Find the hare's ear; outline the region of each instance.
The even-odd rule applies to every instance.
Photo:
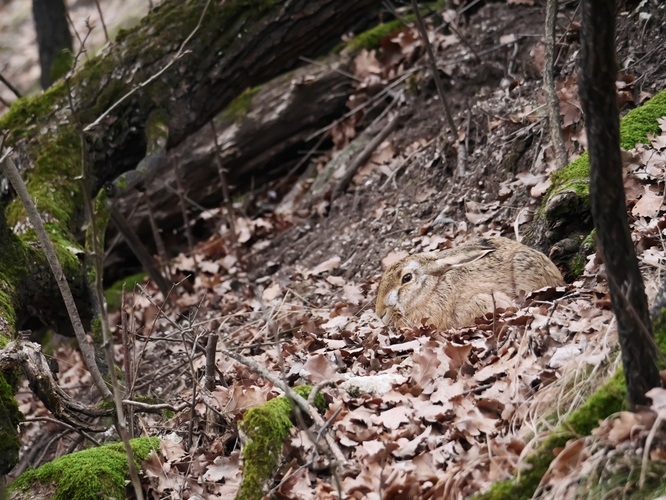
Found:
[[[441,253],[437,258],[432,261],[429,270],[434,275],[442,274],[453,268],[459,268],[477,261],[490,253],[494,252],[497,249],[491,248],[471,248],[465,249],[461,248],[453,252],[447,251]]]

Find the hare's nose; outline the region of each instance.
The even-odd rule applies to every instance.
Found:
[[[392,307],[388,307],[381,313],[380,318],[385,325],[389,324],[392,316],[394,308]]]

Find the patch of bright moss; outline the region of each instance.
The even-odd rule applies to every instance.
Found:
[[[19,490],[28,491],[34,482],[38,481],[43,484],[53,483],[56,490],[53,500],[93,500],[114,497],[118,499],[126,497],[125,479],[129,470],[127,457],[122,443],[116,443],[63,456],[36,469],[30,469],[25,472],[9,487],[9,491]],[[139,468],[142,461],[146,459],[151,451],[159,446],[159,438],[138,438],[130,441],[134,454],[136,464]]]
[[[255,87],[253,88],[248,88],[232,101],[221,114],[222,118],[237,121],[245,117],[251,108],[253,99],[260,89],[260,87]]]
[[[0,475],[5,475],[15,466],[18,461],[21,443],[17,431],[17,426],[23,419],[23,414],[19,411],[17,402],[14,398],[11,385],[7,382],[4,376],[0,372]]]
[[[666,88],[641,106],[630,111],[620,120],[620,144],[623,149],[628,150],[634,148],[637,143],[647,143],[649,133],[658,134],[660,131],[657,119],[666,116]],[[586,198],[589,194],[589,156],[587,152],[560,171],[553,173],[551,177],[552,185],[546,197],[572,188],[579,196]]]
[[[374,49],[379,47],[382,40],[393,33],[405,27],[401,20],[394,20],[389,22],[380,24],[364,32],[357,35],[348,42],[345,48],[353,53],[364,49],[369,50]]]
[[[580,254],[575,254],[570,258],[568,262],[568,266],[571,272],[574,276],[579,276],[583,274],[586,263],[586,257]]]
[[[626,408],[626,389],[622,370],[618,370],[610,379],[588,398],[586,402],[569,416],[553,434],[546,439],[535,453],[528,457],[526,461],[529,467],[520,471],[519,479],[495,483],[488,492],[472,497],[476,500],[526,500],[532,497],[542,478],[554,458],[554,449],[563,447],[567,441],[581,435],[589,435],[592,429],[598,426],[599,421]]]
[[[7,144],[13,144],[18,140],[31,134],[34,130],[34,126],[37,120],[44,121],[47,116],[57,108],[57,104],[66,96],[66,91],[64,83],[60,82],[53,85],[47,90],[41,94],[34,96],[24,97],[12,103],[7,113],[0,118],[0,130],[8,130],[10,134],[7,139]]]
[[[51,82],[54,82],[67,75],[67,74],[71,69],[73,65],[74,61],[74,56],[72,52],[68,49],[64,49],[57,53],[51,68],[50,74],[50,78]]]
[[[143,272],[123,278],[117,281],[107,289],[106,288],[105,294],[107,305],[109,311],[116,311],[120,309],[122,297],[122,290],[124,284],[126,293],[131,293],[134,289],[135,285],[142,283],[144,279],[148,276],[147,273]]]
[[[247,436],[248,440],[243,452],[245,463],[243,474],[243,480],[236,498],[240,500],[248,500],[261,499],[264,495],[263,486],[277,468],[284,440],[288,437],[293,424],[291,419],[292,407],[292,402],[288,397],[282,396],[273,399],[258,407],[247,410],[243,417],[240,427]],[[307,398],[312,388],[308,386],[301,386],[293,389],[303,397]],[[323,396],[320,392],[316,398],[315,405],[319,411],[323,411],[325,404]]]

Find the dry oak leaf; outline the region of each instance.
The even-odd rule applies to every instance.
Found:
[[[321,263],[314,268],[307,272],[308,275],[318,275],[332,270],[340,266],[341,260],[340,256],[335,256]]]
[[[423,432],[411,440],[404,438],[400,438],[397,440],[398,448],[391,453],[397,458],[410,458],[415,456],[419,447],[430,435],[432,431],[432,427],[428,425]]]
[[[354,285],[344,285],[343,288],[344,296],[347,301],[353,304],[360,304],[364,299],[364,294],[358,286]]]
[[[564,448],[551,463],[544,481],[548,482],[554,479],[560,479],[566,476],[571,471],[577,467],[586,457],[584,439],[569,440]]]
[[[654,192],[650,186],[644,186],[644,193],[640,200],[634,206],[631,213],[636,216],[647,217],[654,217],[659,213],[663,200],[663,196]]]
[[[208,466],[203,478],[207,481],[217,482],[225,479],[225,483],[231,481],[239,483],[242,476],[239,463],[239,451],[234,451],[230,457],[219,456],[215,457],[213,464]]]
[[[262,296],[264,301],[271,301],[279,296],[281,292],[281,288],[278,283],[274,283],[263,291]]]
[[[307,378],[312,382],[317,383],[329,380],[334,380],[338,378],[337,369],[335,365],[323,354],[315,354],[317,355],[310,356],[303,367],[303,369],[307,374]]]
[[[386,429],[397,430],[401,425],[409,423],[409,416],[413,413],[413,409],[402,406],[398,406],[382,412],[378,415],[372,415],[370,418],[372,422],[377,425],[383,425]]]

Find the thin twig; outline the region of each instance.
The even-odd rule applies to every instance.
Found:
[[[70,288],[54,249],[46,231],[41,217],[24,183],[18,170],[8,153],[2,162],[2,169],[8,179],[21,199],[30,221],[34,228],[41,246],[45,254],[61,293],[67,311],[84,360],[90,372],[95,385],[104,399],[109,400],[113,397],[103,378],[95,361],[93,351],[89,343]]]
[[[21,94],[16,87],[14,87],[0,72],[0,82],[2,82],[17,98],[21,98],[22,96]]]
[[[558,169],[565,167],[568,162],[567,152],[563,141],[561,122],[559,101],[555,87],[554,76],[554,58],[555,38],[556,20],[557,16],[558,0],[547,0],[545,23],[545,49],[543,83],[544,91],[546,95],[549,123],[549,135],[552,143],[555,156],[556,165]]]
[[[214,119],[209,122],[213,138],[215,153],[215,159],[221,184],[224,203],[226,205],[231,238],[236,254],[238,260],[240,248],[239,248],[235,224],[235,217],[233,207],[233,203],[231,199],[229,187],[224,169],[222,163],[222,155],[218,140],[217,132],[215,126]]]
[[[79,434],[97,446],[101,446],[101,443],[84,431],[77,428],[67,423],[60,420],[49,417],[26,417],[23,422],[33,422],[41,421],[53,423],[64,427],[70,430]]]
[[[222,354],[231,358],[241,363],[270,382],[281,390],[304,412],[320,427],[324,426],[325,422],[321,416],[315,408],[309,405],[307,401],[284,382],[271,373],[265,368],[252,359],[235,352],[224,349],[222,349]],[[331,436],[327,432],[325,439],[331,452],[337,461],[342,465],[346,462],[346,458]]]
[[[102,120],[124,101],[136,92],[149,84],[158,78],[180,59],[192,51],[186,51],[183,49],[196,33],[201,26],[204,17],[206,13],[211,0],[208,0],[203,10],[196,26],[183,42],[171,61],[167,64],[159,71],[138,85],[128,92],[112,105],[93,122],[84,128],[86,132],[91,130],[101,123]]]
[[[439,73],[435,56],[428,38],[427,31],[419,10],[418,5],[416,0],[412,0],[411,2],[419,31],[425,48],[427,53],[433,75],[439,96],[443,104],[451,135],[453,141],[457,141],[457,129],[447,100]]]
[[[100,17],[100,19],[103,29],[105,36],[106,42],[109,43],[110,39],[105,22],[102,10],[100,5],[99,0],[95,0],[96,7]]]
[[[179,201],[179,205],[182,217],[188,245],[189,254],[194,257],[193,252],[195,243],[191,229],[191,224],[184,198],[185,191],[179,164],[179,162],[174,159],[173,169],[175,174],[178,190],[177,188],[177,193]],[[195,259],[195,265],[196,263],[196,257]]]

